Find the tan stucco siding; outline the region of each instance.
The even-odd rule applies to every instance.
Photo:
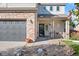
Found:
[[[60,20],[61,21],[58,20],[53,22],[55,23],[54,27],[54,30],[57,32],[64,32],[64,27],[65,29],[64,24],[64,22]]]

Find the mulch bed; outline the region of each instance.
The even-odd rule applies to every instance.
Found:
[[[23,53],[19,55],[20,56],[69,56],[73,55],[74,52],[72,48],[71,48],[66,45],[57,45],[51,44],[53,45],[42,45],[38,46],[24,47],[19,47],[20,50],[22,50],[18,53]],[[15,55],[14,53],[18,47],[10,49],[8,49],[5,53],[1,52],[3,56],[18,56],[18,55]],[[39,49],[43,49],[42,53],[40,54],[42,55],[39,55],[37,51]],[[23,50],[23,52],[21,51]]]

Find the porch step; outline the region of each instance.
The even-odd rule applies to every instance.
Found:
[[[36,42],[40,41],[44,41],[49,39],[49,37],[40,37],[36,39]]]

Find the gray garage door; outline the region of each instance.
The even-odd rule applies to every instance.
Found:
[[[25,39],[26,33],[26,21],[0,21],[0,41],[23,41]]]

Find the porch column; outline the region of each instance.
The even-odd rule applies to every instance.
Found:
[[[52,18],[50,21],[51,26],[50,24],[50,30],[49,28],[50,32],[50,37],[53,38],[54,38],[54,20]]]
[[[69,31],[70,29],[69,24],[69,20],[66,20],[65,25],[65,39],[69,39]]]
[[[54,35],[54,28],[55,28],[54,24],[54,20],[53,19],[52,28],[52,37],[55,38]]]
[[[50,29],[49,27],[50,33],[50,38],[53,38],[52,31],[53,26],[51,25],[53,25],[52,20],[51,18],[49,24],[50,22]]]

